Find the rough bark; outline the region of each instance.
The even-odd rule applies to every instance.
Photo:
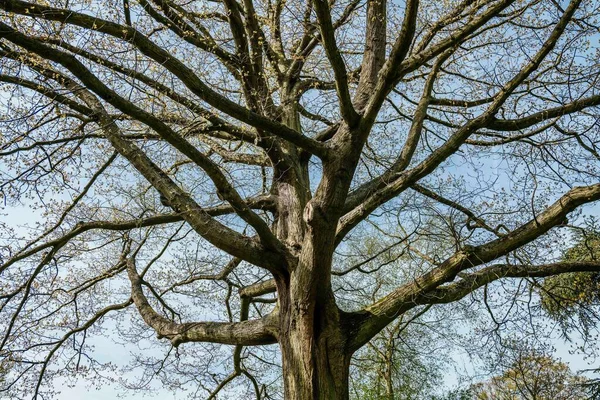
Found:
[[[299,257],[297,265],[286,275],[275,278],[278,298],[279,328],[279,345],[281,350],[285,393],[285,398],[290,400],[311,399],[347,399],[349,395],[348,387],[349,367],[351,355],[346,346],[347,339],[331,287],[331,272],[336,221],[336,213],[326,207],[332,203],[331,189],[350,185],[349,181],[336,179],[332,177],[323,180],[313,200],[306,189],[309,183],[305,159],[294,157],[299,162],[276,178],[279,213],[277,223],[277,237],[298,250]],[[293,128],[299,128],[298,105],[293,99],[286,110],[285,121]]]
[[[280,293],[280,338],[279,343],[282,355],[282,360],[285,394],[285,398],[290,400],[313,399],[338,399],[343,400],[348,398],[348,388],[349,366],[351,355],[346,348],[346,338],[344,333],[341,329],[339,311],[333,302],[333,298],[328,295],[329,301],[322,299],[317,303],[309,301],[300,293],[283,289]]]

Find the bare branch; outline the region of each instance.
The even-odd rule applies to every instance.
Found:
[[[567,273],[580,272],[600,272],[600,262],[589,262],[564,262],[548,264],[532,265],[516,265],[502,264],[492,265],[470,274],[461,274],[461,280],[455,283],[441,286],[434,290],[425,294],[420,298],[413,300],[418,304],[431,304],[446,303],[456,301],[475,291],[483,286],[500,279],[511,278],[523,278],[546,277]]]
[[[590,186],[574,188],[530,221],[502,237],[488,243],[478,246],[465,248],[447,259],[429,272],[418,277],[412,282],[401,286],[377,302],[355,316],[362,320],[352,347],[358,348],[372,337],[398,315],[414,306],[414,300],[436,289],[440,285],[453,280],[459,272],[497,259],[534,240],[565,220],[566,216],[580,205],[600,200],[600,184]]]
[[[165,67],[181,80],[192,92],[209,104],[239,120],[283,138],[320,157],[325,157],[327,153],[326,148],[321,144],[275,121],[257,114],[220,95],[205,84],[186,66],[166,51],[156,45],[140,32],[131,27],[125,26],[72,11],[39,5],[17,0],[8,0],[0,3],[2,9],[28,16],[33,16],[75,25],[107,34],[131,43],[146,55]],[[2,22],[2,37],[17,40],[20,44],[31,49],[42,50],[42,47]],[[102,90],[98,94],[106,100],[110,100],[113,97]],[[45,53],[49,55],[58,52],[46,49]],[[87,83],[91,83],[89,77]]]
[[[132,299],[145,322],[157,332],[158,338],[167,338],[175,348],[182,343],[191,342],[209,342],[248,346],[274,343],[276,339],[276,315],[270,315],[259,320],[252,320],[233,323],[207,322],[186,323],[178,324],[158,314],[151,306],[142,289],[142,281],[136,270],[134,260],[128,259],[127,264],[128,275],[131,282]]]
[[[337,93],[340,101],[340,110],[344,120],[351,127],[356,125],[360,118],[353,107],[348,85],[348,77],[344,61],[340,53],[335,40],[334,29],[331,19],[331,15],[328,0],[314,0],[314,6],[318,20],[325,51],[330,62],[335,75]]]

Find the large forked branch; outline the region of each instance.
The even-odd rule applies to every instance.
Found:
[[[107,113],[97,99],[83,88],[70,81],[70,89],[85,102],[87,106],[95,110],[100,124],[114,148],[134,166],[169,202],[173,209],[177,211],[185,221],[190,224],[195,231],[216,247],[259,266],[272,270],[278,269],[285,264],[280,252],[270,252],[254,240],[235,231],[225,226],[210,216],[186,193],[133,143],[127,140],[122,136],[119,128]],[[3,34],[32,47],[32,50],[38,50],[43,54],[55,57],[57,62],[63,61],[61,53],[29,40],[23,35],[7,29]],[[77,72],[85,75],[87,70],[76,60],[69,57],[69,61],[73,62]],[[232,207],[239,215],[240,208],[232,203]],[[244,203],[242,209],[250,209]],[[267,240],[272,234],[268,230]],[[92,75],[91,79],[97,81]]]
[[[12,29],[10,26],[0,23],[3,31],[0,35],[32,52],[61,64],[113,106],[145,123],[158,133],[168,142],[192,160],[205,171],[222,195],[232,206],[238,215],[255,229],[265,246],[272,250],[283,251],[283,246],[274,236],[267,224],[260,217],[247,207],[240,196],[227,179],[219,167],[209,158],[172,130],[169,126],[153,115],[137,107],[132,103],[118,95],[107,87],[81,63],[74,57],[59,50],[53,49]],[[175,207],[179,207],[178,211],[185,209],[188,214],[191,209],[200,207],[186,194],[135,145],[123,139],[119,129],[96,98],[74,82],[70,82],[69,88],[84,100],[98,115],[99,121],[106,133],[107,137],[118,152],[130,161],[135,168]],[[209,224],[232,237],[241,236],[218,222],[205,217],[203,231]],[[209,232],[204,232],[196,225],[196,230],[214,244],[218,242],[229,247],[222,240],[215,237],[209,239],[213,234]],[[232,255],[244,257],[238,254],[242,251],[239,247]],[[65,76],[62,80],[69,80]]]
[[[189,195],[181,189],[135,145],[121,137],[115,123],[110,120],[106,128],[107,136],[117,151],[129,160],[136,169],[157,189],[194,229],[210,243],[234,256],[244,259],[256,265],[264,267],[272,271],[280,269],[285,262],[280,251],[270,252],[251,238],[240,234],[219,222],[205,213]]]
[[[488,108],[479,116],[469,121],[461,127],[442,145],[435,150],[424,160],[413,168],[405,171],[397,170],[395,165],[383,174],[358,188],[350,194],[346,202],[345,208],[350,210],[341,218],[338,228],[337,238],[338,242],[352,229],[380,206],[398,195],[415,183],[432,172],[444,161],[454,154],[473,133],[495,120],[495,116],[510,96],[540,65],[556,45],[582,0],[573,0],[565,11],[547,39],[535,55],[501,88]]]
[[[135,46],[145,55],[164,67],[177,77],[196,95],[210,105],[238,120],[282,138],[319,157],[326,157],[328,153],[326,146],[276,121],[258,114],[232,101],[216,92],[206,85],[192,70],[166,50],[158,46],[142,33],[131,27],[119,24],[70,10],[51,7],[15,0],[1,0],[0,9],[30,17],[38,17],[48,20],[70,24],[109,35],[117,39],[125,41]],[[15,31],[9,26],[2,23],[2,30]]]
[[[396,41],[392,53],[382,68],[372,96],[365,110],[364,119],[369,126],[373,124],[386,97],[403,76],[410,72],[415,71],[429,61],[455,46],[482,27],[504,9],[516,0],[503,0],[466,24],[447,38],[432,46],[428,47],[410,57],[408,53],[414,34],[418,5],[418,1],[414,0],[407,3],[407,10],[400,35]]]
[[[63,247],[72,239],[90,230],[127,231],[135,229],[168,224],[183,221],[183,217],[176,213],[156,215],[145,218],[134,219],[122,221],[94,221],[77,224],[72,230],[57,238],[30,248],[33,243],[6,261],[0,268],[0,273],[15,263],[41,251],[52,248],[58,250]],[[257,197],[247,201],[249,207],[260,209],[268,209],[273,207],[273,200],[269,197]],[[228,205],[222,205],[203,209],[203,212],[210,216],[218,216],[234,213],[233,209]]]
[[[576,187],[568,192],[541,213],[525,224],[502,237],[482,245],[473,247],[469,246],[451,256],[437,267],[417,278],[412,282],[401,286],[377,302],[360,312],[354,315],[362,321],[353,341],[351,347],[357,349],[365,343],[398,315],[414,307],[416,301],[437,289],[440,285],[452,281],[461,271],[487,263],[508,254],[516,249],[533,241],[564,221],[569,213],[584,204],[600,200],[600,184],[583,187]]]
[[[422,304],[433,304],[454,302],[466,296],[481,287],[499,279],[508,278],[536,278],[552,276],[560,274],[576,272],[600,272],[600,262],[564,262],[536,265],[518,265],[502,264],[492,265],[471,274],[464,275],[461,280],[455,283],[442,286],[419,297],[414,300],[415,305]]]
[[[159,338],[167,338],[176,348],[180,343],[193,342],[208,342],[249,346],[276,343],[276,315],[271,314],[259,320],[250,320],[233,323],[209,322],[177,323],[162,316],[153,309],[143,291],[142,286],[142,280],[136,270],[134,261],[130,257],[127,261],[128,276],[131,283],[131,297],[141,316],[148,326],[155,330]]]

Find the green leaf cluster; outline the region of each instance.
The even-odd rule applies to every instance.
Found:
[[[577,273],[566,273],[545,278],[540,288],[541,304],[544,311],[553,319],[566,325],[573,317],[577,317],[582,324],[589,327],[593,322],[592,313],[588,306],[598,303],[600,299],[600,272],[579,272]],[[576,244],[564,253],[563,261],[595,261],[600,260],[600,233],[578,232]]]

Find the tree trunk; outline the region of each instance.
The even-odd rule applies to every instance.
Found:
[[[274,166],[274,170],[278,202],[277,206],[276,233],[278,238],[296,251],[299,263],[289,270],[289,275],[276,277],[280,328],[279,341],[282,357],[285,400],[327,399],[344,400],[349,398],[349,369],[351,354],[347,347],[347,336],[340,323],[341,312],[337,306],[331,288],[331,266],[335,244],[334,240],[337,220],[334,214],[323,208],[323,198],[311,198],[308,170],[308,159],[303,159],[294,147],[282,146],[282,152],[288,156],[289,164]],[[291,89],[284,111],[284,123],[296,130],[301,131],[297,102]]]
[[[281,303],[285,310],[281,319],[282,329],[279,342],[282,355],[282,360],[285,396],[285,400],[327,399],[344,400],[349,399],[349,375],[350,355],[346,348],[346,336],[340,328],[339,319],[339,312],[336,306],[330,303],[324,307],[317,306],[312,308],[304,307],[297,300],[287,304]]]
[[[306,230],[298,265],[291,272],[288,279],[277,280],[280,322],[279,342],[281,350],[286,400],[325,399],[345,400],[349,397],[348,382],[350,358],[351,354],[347,346],[347,335],[341,322],[341,312],[336,304],[330,283],[330,271],[334,245],[334,229],[328,229],[325,220],[320,212],[315,212],[314,218],[305,213]],[[309,201],[308,209],[313,208]]]
[[[349,370],[349,359],[334,345],[327,340],[305,341],[296,334],[291,334],[287,341],[280,344],[282,353],[285,397],[286,400],[324,399],[345,400],[349,398],[348,382]]]

